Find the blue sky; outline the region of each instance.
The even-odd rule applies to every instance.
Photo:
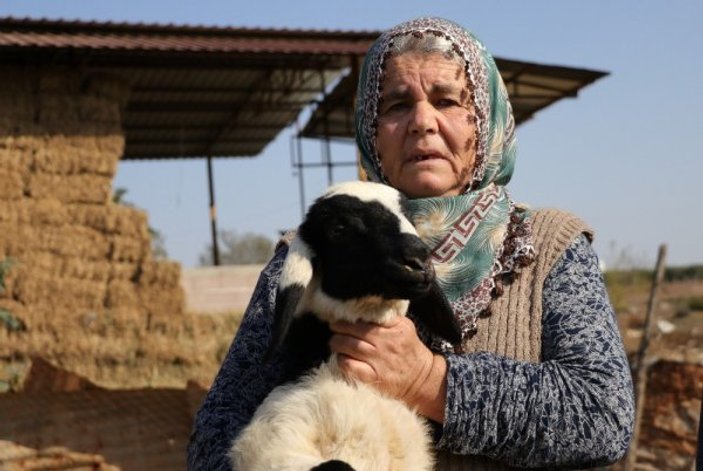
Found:
[[[351,2],[270,0],[244,1],[203,0],[188,2],[157,0],[0,0],[0,16],[257,27],[380,30],[412,17],[429,14],[449,18],[473,30],[497,57],[609,71],[610,75],[583,90],[576,100],[565,100],[537,114],[535,118],[518,128],[519,149],[515,176],[509,186],[513,199],[536,206],[554,206],[572,211],[586,220],[596,231],[595,249],[610,267],[622,262],[653,265],[659,243],[667,243],[669,265],[703,264],[703,189],[703,118],[703,60],[703,4],[700,0],[569,1],[400,1],[356,0]],[[148,212],[151,225],[165,235],[168,255],[188,267],[196,265],[198,256],[210,241],[206,171],[204,160],[121,163],[113,186],[127,188],[127,199]],[[214,164],[219,228],[263,234],[273,239],[279,230],[297,226],[301,213],[297,180],[290,165],[290,130],[286,130],[254,159],[219,159]],[[307,204],[325,188],[328,179],[325,171],[310,170],[305,173]],[[354,159],[353,146],[334,146],[334,160]],[[320,159],[320,145],[314,142],[305,145],[305,159]],[[356,178],[351,168],[337,168],[334,175],[335,182]]]

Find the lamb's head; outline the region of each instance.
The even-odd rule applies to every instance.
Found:
[[[429,249],[421,240],[404,213],[405,198],[396,190],[386,185],[367,182],[349,182],[333,186],[312,204],[291,245],[281,276],[275,311],[273,348],[282,341],[293,318],[306,312],[312,312],[324,320],[362,320],[384,323],[392,316],[405,314],[409,304],[414,313],[428,329],[454,343],[460,340],[459,329],[452,311],[435,280]]]
[[[357,182],[352,182],[333,187],[312,205],[299,229],[299,236],[313,252],[312,262],[315,275],[319,277],[320,291],[339,302],[365,298],[376,298],[380,300],[391,301],[413,299],[428,292],[434,277],[429,248],[419,239],[414,228],[403,215],[401,195],[386,185]]]

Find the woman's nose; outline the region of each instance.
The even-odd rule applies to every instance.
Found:
[[[409,130],[411,134],[418,134],[422,135],[437,132],[438,128],[437,122],[436,111],[430,103],[426,102],[418,102],[412,108],[409,126]]]

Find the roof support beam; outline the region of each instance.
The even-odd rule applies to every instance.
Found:
[[[265,100],[247,100],[239,102],[225,102],[181,101],[177,102],[159,101],[142,101],[130,102],[128,105],[128,112],[203,112],[207,113],[212,112],[228,112],[233,110],[242,111],[258,111],[264,108],[274,111],[298,111],[303,107],[308,105],[314,102],[314,100],[302,100],[296,101],[290,100],[273,102]]]
[[[212,155],[207,155],[207,168],[208,180],[210,217],[211,225],[212,248],[213,266],[219,266],[220,264],[217,230],[217,220],[214,190],[213,174],[212,169]]]

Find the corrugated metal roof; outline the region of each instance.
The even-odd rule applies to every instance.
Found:
[[[282,29],[240,28],[0,18],[0,66],[29,65],[44,67],[70,66],[88,76],[95,74],[112,74],[132,87],[122,118],[126,141],[124,159],[256,156],[286,127],[296,120],[303,109],[313,106],[314,113],[303,134],[310,137],[349,137],[353,135],[351,113],[356,79],[353,73],[340,80],[345,71],[356,70],[366,51],[379,32]],[[598,72],[497,59],[510,92],[518,122],[528,119],[537,111],[566,96],[574,96],[580,88],[606,74]]]
[[[564,98],[574,98],[582,88],[605,76],[606,72],[584,69],[533,63],[499,58],[494,58],[508,90],[516,122],[520,124],[532,118],[535,113]],[[354,138],[353,100],[357,79],[353,74],[347,74],[323,100],[316,107],[301,133],[304,137],[319,138],[328,137],[346,140]]]
[[[349,54],[362,53],[366,50],[357,43],[345,41],[325,41],[314,38],[307,39],[287,38],[232,38],[197,36],[182,37],[175,35],[161,35],[153,37],[144,34],[131,36],[104,35],[79,33],[72,35],[49,33],[6,32],[0,38],[0,46],[39,47],[46,47],[80,49],[96,49],[158,51],[170,51],[240,53],[315,54]]]
[[[370,42],[377,36],[378,32],[286,29],[236,28],[100,22],[92,22],[20,18],[0,18],[0,46],[55,48],[160,51],[218,52],[229,53],[321,54],[364,54]]]
[[[0,18],[0,66],[33,65],[44,67],[72,67],[87,76],[94,74],[110,74],[129,84],[131,89],[122,117],[126,140],[124,159],[145,158],[178,158],[212,156],[255,156],[286,127],[293,122],[302,110],[321,97],[323,92],[350,63],[350,57],[363,54],[378,33],[311,30],[225,28]]]

